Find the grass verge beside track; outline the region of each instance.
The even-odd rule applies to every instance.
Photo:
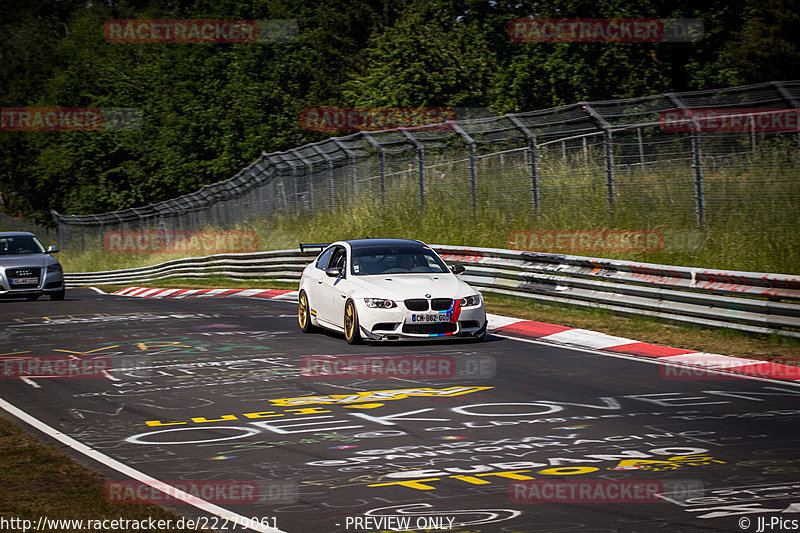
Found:
[[[20,426],[8,419],[0,417],[0,488],[0,508],[4,519],[18,518],[31,521],[35,527],[41,517],[56,520],[60,519],[91,520],[128,520],[132,521],[167,520],[177,523],[181,516],[159,506],[150,504],[135,504],[125,505],[108,502],[104,498],[104,479],[101,474],[89,470],[55,447],[47,446],[26,433]],[[88,529],[62,528],[45,531],[88,531]],[[199,530],[174,528],[166,530],[173,532],[194,532]],[[108,532],[129,532],[130,528],[120,529],[102,529]]]

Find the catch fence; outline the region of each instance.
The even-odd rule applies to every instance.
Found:
[[[59,234],[56,230],[30,222],[21,219],[15,218],[0,212],[0,231],[20,231],[31,232],[37,235],[43,242],[46,246],[54,245],[59,242]]]
[[[174,232],[210,228],[246,227],[255,220],[273,220],[282,215],[309,215],[359,202],[387,209],[410,203],[424,210],[448,206],[465,216],[479,217],[484,209],[502,209],[528,212],[533,218],[563,208],[601,213],[612,228],[621,213],[646,228],[656,220],[675,221],[675,225],[703,228],[712,217],[759,216],[763,225],[795,225],[800,211],[800,81],[786,81],[715,90],[676,93],[621,100],[578,103],[550,109],[476,119],[458,120],[438,125],[374,132],[362,131],[280,152],[266,153],[231,178],[177,198],[150,205],[101,214],[71,215],[52,213],[59,230],[59,246],[72,250],[100,244],[108,231]]]

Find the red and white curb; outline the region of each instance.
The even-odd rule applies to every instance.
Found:
[[[589,330],[489,314],[489,329],[492,333],[549,342],[619,354],[657,359],[659,363],[665,364],[662,371],[667,378],[680,379],[682,375],[687,379],[714,379],[712,374],[720,377],[720,373],[800,382],[800,366],[788,365],[759,360],[742,358],[675,348],[667,347],[609,335]]]
[[[492,333],[626,355],[657,359],[665,367],[678,367],[674,377],[679,380],[683,369],[695,369],[686,374],[686,379],[712,379],[710,374],[719,375],[729,374],[800,382],[800,366],[790,365],[661,346],[583,329],[492,314],[488,314],[488,330]],[[129,287],[113,293],[120,296],[156,298],[219,297],[244,297],[296,301],[298,291],[269,289],[166,289],[139,287]]]
[[[273,289],[169,289],[138,287],[128,287],[112,294],[123,296],[149,298],[177,298],[200,297],[243,297],[288,300],[296,300],[298,291]]]

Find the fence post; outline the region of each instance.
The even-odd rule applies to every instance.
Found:
[[[597,124],[603,132],[603,142],[604,148],[607,194],[609,206],[612,211],[615,207],[616,199],[615,177],[614,168],[613,141],[611,126],[600,113],[595,110],[588,102],[579,102],[583,109]]]
[[[308,200],[309,210],[312,215],[314,211],[314,197],[312,173],[313,169],[313,163],[300,154],[296,148],[289,151],[305,165],[305,172],[307,176]]]
[[[604,128],[604,132],[603,136],[605,156],[608,200],[610,208],[614,209],[616,200],[616,193],[614,167],[613,142],[611,128]]]
[[[705,211],[704,184],[701,139],[700,133],[694,118],[693,119],[691,140],[693,163],[695,178],[696,210],[696,223],[697,227],[703,227],[705,224]]]
[[[695,198],[696,226],[701,229],[705,224],[705,210],[704,183],[701,146],[700,127],[695,114],[689,113],[691,118],[690,135],[692,158],[692,166],[694,171],[695,185]],[[674,93],[667,93],[666,95],[676,107],[684,110],[689,109],[680,98]]]
[[[385,152],[380,144],[373,136],[373,135],[367,132],[361,132],[361,133],[373,147],[378,151],[379,155],[380,177],[381,203],[385,205],[386,191],[386,163]]]
[[[781,82],[773,81],[771,83],[776,89],[780,96],[786,101],[788,105],[795,109],[798,109],[797,114],[796,123],[800,123],[800,104],[785,88]],[[798,160],[798,167],[800,167],[800,131],[798,131],[797,136]]]
[[[523,132],[528,142],[528,149],[531,174],[530,176],[531,184],[531,201],[532,211],[535,215],[538,211],[540,206],[540,191],[539,182],[538,159],[538,155],[536,135],[515,115],[511,114],[506,115],[516,128]]]
[[[424,145],[412,135],[409,131],[404,129],[402,131],[403,135],[413,143],[417,150],[418,166],[419,193],[420,199],[420,205],[423,209],[425,206],[425,195],[424,168],[425,162]]]
[[[587,139],[584,135],[582,138],[582,144],[584,159],[584,163],[588,165],[589,161],[588,146]]]
[[[349,163],[349,168],[352,196],[354,199],[357,195],[356,171],[356,157],[353,151],[348,148],[339,138],[335,137],[331,139],[337,146],[340,149],[347,155]]]
[[[644,154],[643,147],[643,143],[641,131],[641,128],[636,128],[639,152],[640,169],[643,173],[645,166]]]
[[[329,207],[332,212],[335,206],[335,197],[333,171],[333,159],[319,147],[317,143],[309,145],[327,164],[328,171],[327,176],[329,199]]]
[[[50,213],[52,218],[56,223],[58,228],[58,243],[59,249],[65,249],[65,244],[67,236],[67,231],[66,224],[62,224],[61,218],[58,212],[53,209],[50,209]]]
[[[297,214],[299,211],[299,202],[298,179],[298,174],[294,159],[291,158],[289,153],[285,152],[277,152],[276,155],[280,158],[280,162],[286,163],[291,168],[292,194],[292,198],[291,205],[293,214]],[[282,169],[277,172],[281,173]]]
[[[453,120],[450,124],[454,131],[462,137],[467,145],[468,149],[470,166],[470,175],[471,195],[472,211],[474,216],[476,214],[477,206],[477,166],[475,141],[465,130],[454,121]]]

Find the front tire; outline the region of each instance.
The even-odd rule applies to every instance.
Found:
[[[360,344],[362,341],[360,334],[360,329],[357,313],[355,307],[355,305],[352,300],[348,300],[345,307],[344,320],[344,328],[346,341],[352,345]]]
[[[315,326],[311,323],[310,308],[306,292],[301,290],[298,297],[298,320],[301,330],[305,333],[309,333],[315,331]]]
[[[61,301],[65,299],[65,287],[62,287],[62,289],[56,292],[50,293],[50,297],[51,301]]]

